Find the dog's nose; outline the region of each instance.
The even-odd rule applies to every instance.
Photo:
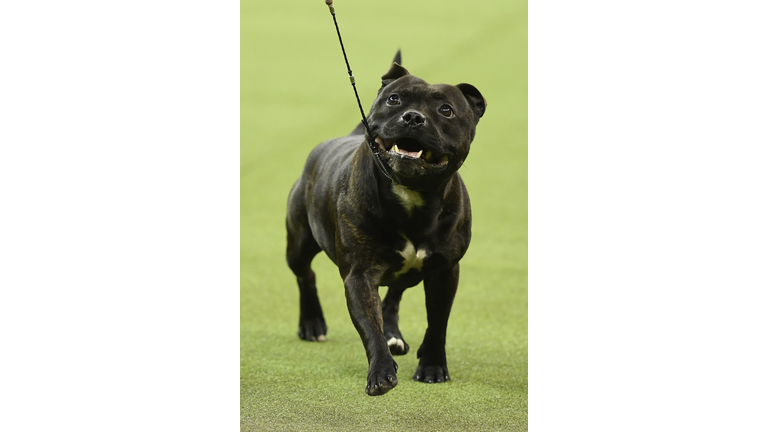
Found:
[[[413,127],[420,126],[424,125],[426,122],[426,118],[421,114],[415,111],[408,111],[402,115],[402,119],[406,125]]]

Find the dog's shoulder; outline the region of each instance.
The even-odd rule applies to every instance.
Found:
[[[363,123],[362,124],[362,120],[352,131],[349,135],[351,136],[360,135],[364,135],[365,133],[365,127]]]
[[[341,165],[345,164],[359,147],[363,140],[360,136],[350,135],[343,137],[337,138],[325,141],[317,145],[310,153],[307,159],[305,170],[314,171],[318,169],[337,168]]]

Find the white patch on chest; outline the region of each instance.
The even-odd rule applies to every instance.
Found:
[[[424,205],[423,199],[420,193],[398,184],[393,184],[393,191],[405,209],[409,212],[415,207],[419,207]]]
[[[427,250],[423,248],[416,250],[412,242],[406,238],[406,244],[403,250],[398,252],[404,259],[403,266],[399,271],[395,273],[395,277],[398,277],[415,268],[416,270],[421,271],[423,265],[423,261],[427,254]]]

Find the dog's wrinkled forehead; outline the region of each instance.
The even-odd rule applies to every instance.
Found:
[[[417,96],[423,98],[435,99],[446,98],[461,98],[462,94],[460,90],[454,86],[446,84],[430,84],[423,80],[414,76],[410,75],[394,81],[387,85],[382,87],[379,93],[380,98],[388,96],[392,93],[396,93],[401,96]]]
[[[392,67],[382,78],[382,84],[378,94],[377,101],[393,92],[397,92],[407,96],[409,92],[417,94],[422,98],[438,100],[443,99],[449,99],[455,102],[466,106],[474,117],[475,123],[484,115],[487,106],[487,102],[480,92],[472,85],[463,83],[457,85],[439,84],[431,85],[419,78],[412,75],[404,68],[397,63],[393,63]]]
[[[422,109],[428,106],[438,106],[447,103],[456,110],[456,114],[471,120],[474,115],[469,104],[460,89],[455,86],[446,84],[430,84],[421,79],[414,76],[406,76],[390,84],[382,89],[377,98],[377,102],[383,104],[392,94],[396,94],[401,104],[400,109],[405,110],[411,108]]]
[[[431,85],[422,79],[412,75],[408,75],[397,79],[382,81],[382,86],[379,91],[379,95],[385,94],[387,95],[391,92],[403,92],[406,94],[411,91],[418,92],[422,92],[429,88]]]

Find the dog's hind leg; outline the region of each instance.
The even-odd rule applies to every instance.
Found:
[[[398,323],[399,319],[399,305],[405,288],[392,287],[390,286],[382,303],[383,325],[384,335],[392,355],[403,355],[409,352],[409,346],[405,341],[399,329]]]
[[[289,267],[295,275],[298,283],[300,295],[300,314],[298,335],[301,339],[309,341],[325,341],[327,329],[319,299],[317,295],[315,280],[315,274],[311,268],[311,263],[315,255],[322,250],[313,237],[302,200],[295,196],[295,189],[291,194],[286,222],[287,232],[287,251],[286,256]]]

